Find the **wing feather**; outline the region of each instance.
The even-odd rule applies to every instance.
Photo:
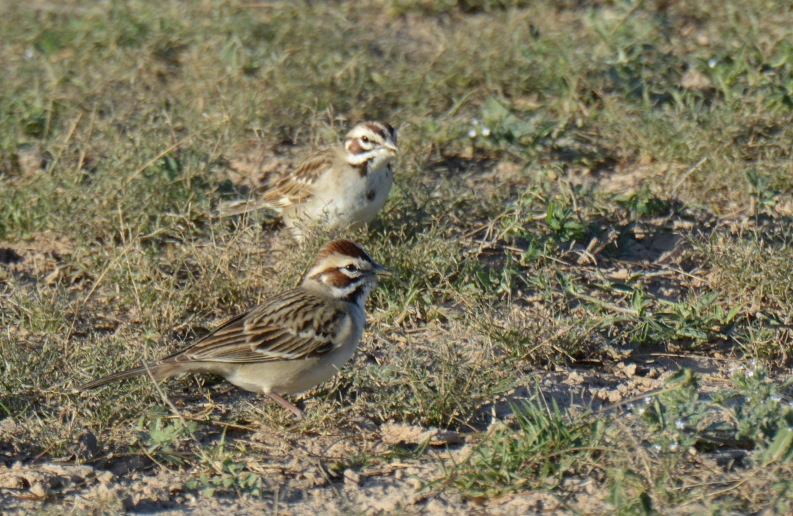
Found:
[[[309,156],[298,165],[295,169],[272,184],[260,195],[261,202],[282,208],[303,202],[310,196],[311,187],[320,175],[332,167],[336,152],[333,147],[326,147]]]
[[[325,147],[310,155],[286,174],[277,176],[264,185],[255,189],[250,199],[233,201],[221,203],[218,208],[218,215],[223,216],[238,215],[258,210],[266,207],[278,211],[289,206],[301,203],[310,197],[310,188],[320,175],[333,166],[333,162],[337,154],[337,150],[333,147]]]
[[[163,360],[162,362],[266,362],[281,360],[293,360],[324,355],[337,346],[337,335],[348,314],[335,307],[327,305],[323,300],[301,289],[296,289],[278,295],[251,311],[231,319],[188,348]]]

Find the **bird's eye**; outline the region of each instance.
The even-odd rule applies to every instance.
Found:
[[[368,143],[370,141],[368,137],[367,136],[363,136],[362,135],[361,140],[364,142]]]
[[[350,272],[358,271],[358,267],[354,264],[350,264],[346,266],[343,269]]]

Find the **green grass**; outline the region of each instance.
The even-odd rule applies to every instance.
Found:
[[[718,513],[790,510],[791,396],[786,373],[791,365],[793,138],[793,12],[787,2],[500,2],[407,1],[258,4],[232,1],[154,4],[133,0],[94,4],[11,3],[0,8],[0,366],[0,417],[17,425],[2,460],[74,459],[74,440],[87,428],[99,438],[99,453],[88,462],[104,468],[110,455],[145,454],[158,467],[182,472],[195,494],[269,497],[280,487],[250,463],[283,457],[229,424],[302,441],[341,435],[351,446],[377,439],[376,427],[389,420],[464,432],[472,453],[461,459],[417,449],[411,455],[446,472],[423,482],[479,500],[505,493],[550,492],[564,508],[586,512],[587,497],[570,486],[583,479],[593,482],[598,511],[631,514],[683,510]],[[226,318],[297,282],[322,241],[295,246],[265,212],[234,220],[211,217],[217,202],[244,194],[243,185],[232,182],[228,164],[241,149],[257,145],[285,160],[314,146],[333,141],[360,119],[385,119],[400,130],[396,185],[383,211],[368,228],[351,235],[400,277],[379,287],[368,305],[369,325],[361,352],[341,374],[304,399],[308,420],[296,425],[274,405],[224,388],[216,379],[184,377],[161,387],[189,420],[176,419],[147,380],[128,381],[83,398],[70,392],[76,384],[178,349]],[[625,383],[619,364],[651,369],[661,357],[702,360],[711,370],[663,378],[661,391],[609,410],[597,407],[591,383],[554,404],[541,397],[572,372]],[[493,406],[522,388],[532,395],[488,431]],[[332,459],[341,464],[387,464],[396,455],[365,450]],[[298,475],[283,465],[287,481]]]

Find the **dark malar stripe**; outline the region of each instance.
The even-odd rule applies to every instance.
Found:
[[[365,283],[362,281],[359,286],[341,299],[345,301],[357,304],[360,300],[360,299],[364,294],[366,290]]]
[[[357,169],[360,177],[366,177],[368,174],[368,168],[369,162],[372,160],[368,160],[358,165],[355,166]]]

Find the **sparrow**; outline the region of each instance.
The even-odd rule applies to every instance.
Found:
[[[277,175],[269,180],[267,185],[253,191],[257,199],[237,201],[221,204],[218,211],[220,216],[236,215],[266,207],[278,212],[295,240],[303,242],[308,228],[320,225],[331,231],[339,229],[356,229],[372,220],[383,206],[393,183],[392,161],[398,153],[396,130],[388,123],[368,121],[357,124],[346,136],[343,143],[323,148],[308,156],[293,169]]]
[[[78,387],[76,391],[83,391],[150,372],[156,380],[187,373],[212,373],[245,390],[265,394],[300,419],[303,412],[281,396],[304,392],[332,377],[353,355],[361,339],[365,323],[364,303],[380,275],[391,275],[390,271],[375,262],[368,253],[357,244],[348,240],[337,240],[323,246],[299,287],[274,296],[250,311],[228,320],[209,334],[181,351],[159,360],[96,380]]]

